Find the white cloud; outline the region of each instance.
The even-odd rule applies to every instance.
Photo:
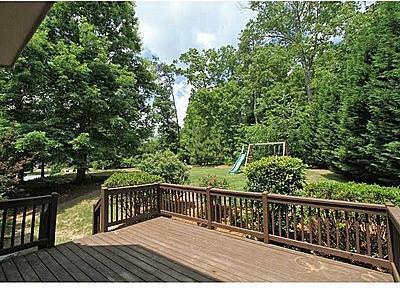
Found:
[[[202,48],[207,49],[209,49],[215,46],[216,38],[215,34],[203,32],[198,32],[196,38],[196,42],[202,46]]]
[[[139,31],[142,38],[143,48],[147,50],[144,54],[147,55],[151,52],[159,57],[161,61],[170,62],[189,50],[189,48],[206,49],[214,47],[217,48],[224,45],[237,45],[240,31],[244,28],[247,21],[255,15],[251,10],[243,8],[246,2],[230,1],[191,1],[140,1],[136,3],[136,15],[139,20]],[[185,82],[177,81],[174,91],[178,97],[176,97],[179,122],[182,125],[189,99],[191,87]]]

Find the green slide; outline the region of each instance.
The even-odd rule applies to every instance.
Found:
[[[246,155],[245,153],[241,153],[239,157],[236,161],[234,165],[229,172],[230,174],[234,174],[238,173],[240,168],[243,163],[243,162],[245,159]]]

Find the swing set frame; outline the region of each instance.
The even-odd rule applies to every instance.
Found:
[[[245,167],[247,166],[252,147],[261,146],[273,146],[274,155],[285,156],[287,155],[287,145],[285,141],[280,141],[282,142],[275,142],[255,143],[251,143],[247,145],[247,150],[246,154]],[[242,147],[241,154],[244,153],[245,143]],[[279,149],[280,146],[283,149]],[[277,147],[279,148],[277,149],[276,149]]]

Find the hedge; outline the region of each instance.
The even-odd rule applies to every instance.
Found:
[[[390,202],[396,205],[400,206],[400,187],[384,187],[377,185],[350,182],[346,183],[334,182],[321,182],[319,183],[311,183],[306,185],[303,190],[297,192],[298,197],[299,196],[328,199],[367,203],[384,204]]]
[[[114,173],[104,182],[102,186],[105,187],[110,188],[130,186],[159,182],[163,181],[162,177],[155,175],[150,174],[146,172],[136,171],[134,172],[118,172]]]

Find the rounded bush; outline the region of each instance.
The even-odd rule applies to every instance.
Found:
[[[152,175],[148,173],[139,171],[129,172],[125,172],[121,171],[123,172],[116,172],[111,175],[103,184],[102,186],[105,187],[109,188],[122,187],[154,183],[164,181],[161,177],[156,175]]]
[[[188,169],[186,165],[178,159],[178,157],[171,151],[168,150],[163,152],[150,155],[143,160],[138,166],[142,171],[155,175],[162,177],[163,181],[168,182],[166,183],[181,184],[187,182],[189,175]]]
[[[267,191],[268,192],[281,194],[292,195],[297,191],[303,188],[305,183],[305,166],[301,159],[295,158],[288,156],[268,156],[270,157],[265,157],[257,161],[251,163],[246,167],[244,172],[247,177],[246,189],[250,191],[259,192]]]

